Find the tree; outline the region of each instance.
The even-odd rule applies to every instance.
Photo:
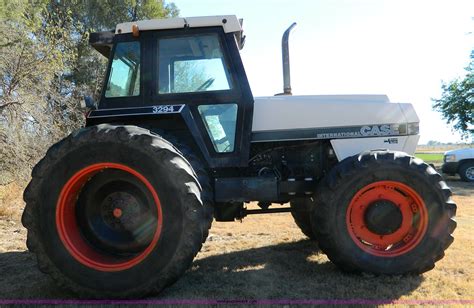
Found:
[[[427,146],[436,146],[441,145],[441,142],[433,140],[431,140],[427,142]]]
[[[84,118],[79,106],[84,94],[98,94],[102,82],[106,59],[88,45],[89,33],[94,31],[113,30],[117,23],[139,19],[164,18],[177,15],[178,11],[175,5],[166,3],[162,0],[20,0],[0,0],[0,184],[27,177],[32,167],[50,145],[79,127],[83,124]]]
[[[452,123],[455,130],[459,131],[463,136],[465,138],[474,137],[474,49],[471,53],[471,60],[469,65],[466,69],[467,73],[463,79],[456,79],[448,83],[443,83],[442,86],[443,93],[441,99],[433,99],[433,109],[441,113],[443,117],[448,123]]]
[[[48,5],[47,12],[57,12],[58,16],[63,16],[62,21],[65,21],[65,25],[70,24],[73,30],[69,32],[69,39],[73,40],[75,45],[75,62],[71,63],[70,70],[64,77],[69,81],[73,83],[76,88],[80,90],[81,94],[91,94],[97,98],[100,93],[101,85],[105,73],[106,59],[90,47],[88,41],[90,32],[113,30],[118,23],[143,19],[164,18],[177,16],[180,12],[173,3],[167,3],[162,0],[129,0],[111,1],[89,0],[73,0],[65,1],[51,0]],[[71,19],[66,19],[70,13]]]
[[[0,26],[0,152],[1,159],[0,172],[0,182],[8,182],[13,176],[25,176],[28,168],[16,168],[20,166],[30,167],[37,159],[37,153],[43,153],[42,145],[50,143],[61,131],[61,127],[54,124],[54,118],[49,115],[57,113],[50,98],[56,96],[55,81],[65,68],[69,58],[73,57],[68,42],[61,40],[68,28],[54,27],[44,27],[44,20],[43,16],[46,6],[46,1],[37,1],[30,4],[26,1],[2,1],[0,5],[0,15],[2,22]],[[78,111],[73,105],[69,105],[62,112],[60,119],[66,124],[70,123],[65,116]]]

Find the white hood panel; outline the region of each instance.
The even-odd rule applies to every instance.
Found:
[[[312,95],[310,96],[284,96],[256,97],[254,101],[253,132],[317,128],[338,127],[364,125],[391,124],[397,124],[418,122],[419,120],[411,104],[391,103],[386,95]]]

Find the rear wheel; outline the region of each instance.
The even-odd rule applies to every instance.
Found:
[[[297,198],[299,199],[294,199],[290,201],[290,205],[292,210],[291,213],[294,220],[296,224],[300,229],[307,237],[313,240],[315,239],[315,235],[312,228],[311,223],[311,207],[314,202],[309,198]]]
[[[313,228],[321,250],[327,254],[330,260],[343,269],[350,271],[361,271],[388,274],[421,273],[434,267],[434,263],[444,256],[444,251],[453,241],[451,234],[457,225],[453,219],[457,207],[450,198],[451,192],[442,178],[433,168],[420,160],[399,152],[373,151],[345,159],[334,168],[322,182],[316,193],[316,206],[312,216],[313,222],[319,228]]]
[[[177,280],[191,264],[194,257],[201,248],[205,215],[201,197],[201,188],[189,163],[168,141],[142,128],[131,126],[114,126],[105,124],[80,130],[52,147],[33,170],[32,179],[24,194],[26,205],[21,221],[28,230],[27,246],[37,257],[39,266],[42,271],[51,275],[58,284],[82,296],[111,298],[138,297],[152,291],[158,291]]]
[[[460,167],[459,168],[459,173],[462,180],[468,182],[474,182],[474,162],[472,161],[467,161],[469,162],[462,163]]]

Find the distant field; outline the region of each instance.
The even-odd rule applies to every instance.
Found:
[[[434,164],[438,167],[443,163],[443,158],[444,152],[451,150],[466,148],[473,148],[474,144],[467,144],[437,145],[433,146],[423,145],[418,145],[415,152],[415,156],[422,159],[426,162]]]
[[[426,153],[428,152],[439,153],[443,153],[446,151],[465,148],[470,148],[474,147],[474,144],[453,144],[451,145],[436,145],[432,146],[424,145],[418,145],[416,149],[416,152]]]
[[[443,154],[441,153],[415,153],[415,156],[429,163],[442,163],[443,159]]]

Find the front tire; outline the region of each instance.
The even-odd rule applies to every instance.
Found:
[[[201,248],[203,235],[202,226],[206,224],[201,195],[201,187],[189,163],[171,143],[145,129],[133,126],[116,126],[104,124],[79,130],[50,148],[45,156],[33,169],[31,181],[24,193],[26,205],[22,218],[23,225],[28,229],[27,247],[36,254],[40,270],[51,275],[58,285],[66,288],[83,297],[120,298],[137,297],[160,290],[177,280],[191,264],[194,257]]]
[[[381,274],[421,273],[433,268],[435,262],[444,257],[444,251],[453,241],[451,234],[457,225],[453,219],[457,207],[450,198],[451,192],[442,178],[434,169],[422,161],[401,152],[371,151],[347,158],[334,167],[319,186],[315,195],[317,205],[313,211],[312,219],[317,228],[313,228],[322,251],[326,253],[330,260],[343,270]]]

